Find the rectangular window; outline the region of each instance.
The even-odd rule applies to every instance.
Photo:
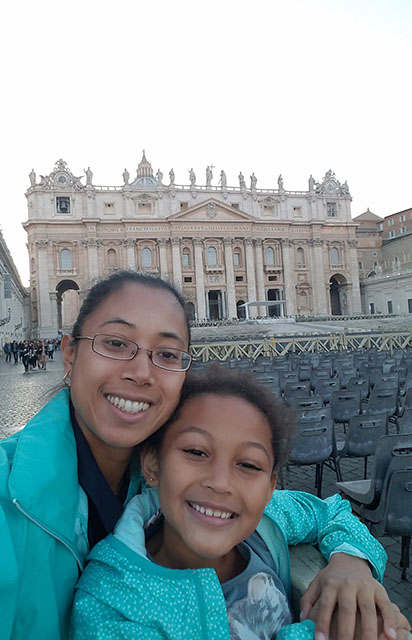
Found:
[[[388,222],[388,226],[393,226],[394,224],[394,219],[389,219]]]
[[[302,207],[296,206],[297,207],[293,207],[293,216],[296,217],[302,217]]]
[[[407,300],[408,308],[408,313],[412,313],[412,298],[411,298]]]
[[[330,217],[337,217],[337,203],[327,203],[327,216]]]
[[[150,203],[139,203],[138,206],[138,212],[141,213],[151,213],[152,211],[152,204]]]
[[[107,214],[113,214],[115,211],[115,207],[114,203],[104,203],[104,213]]]
[[[233,203],[232,202],[231,207],[235,209],[239,209],[239,204],[237,203]]]
[[[233,258],[234,266],[240,266],[240,254],[237,250],[235,253],[234,251]]]
[[[191,283],[192,281],[192,277],[184,277],[184,282],[187,283]]]
[[[64,214],[69,214],[70,212],[70,197],[63,196],[57,196],[56,199],[56,209],[57,213]]]
[[[182,211],[188,209],[188,202],[181,202],[180,204],[180,208]]]
[[[12,297],[11,292],[12,291],[11,274],[4,274],[4,297],[5,299],[9,299]]]
[[[243,276],[236,276],[236,282],[243,282]]]
[[[395,232],[396,231],[392,230],[390,231],[389,232],[389,238],[391,239],[395,237]]]
[[[359,261],[358,264],[359,270],[362,270],[363,269],[363,265],[361,261]]]
[[[400,231],[401,234],[405,234],[407,231],[407,230],[406,226],[401,226]]]
[[[375,305],[372,301],[369,305],[369,313],[372,315],[376,314],[375,313]]]
[[[389,300],[388,302],[387,300],[387,305],[388,313],[391,314],[393,313],[393,305],[391,300]]]
[[[271,281],[275,281],[277,280],[277,276],[275,276],[271,275],[273,276],[268,276],[268,280]]]
[[[400,218],[400,222],[404,222],[406,219],[406,215],[401,215]]]

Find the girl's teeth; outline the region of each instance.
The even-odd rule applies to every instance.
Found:
[[[108,401],[112,403],[115,406],[127,413],[138,413],[144,411],[148,409],[150,405],[148,403],[140,402],[135,402],[122,398],[111,396],[107,396]]]
[[[191,506],[197,511],[210,517],[214,517],[224,519],[228,519],[232,517],[232,513],[230,512],[213,511],[213,510],[209,508],[205,508],[195,503],[190,503]]]

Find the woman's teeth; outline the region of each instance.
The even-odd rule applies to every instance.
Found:
[[[208,516],[214,517],[222,519],[229,519],[233,516],[233,512],[222,512],[217,510],[213,510],[209,508],[205,508],[195,503],[189,502],[190,506],[197,511]]]
[[[115,406],[124,411],[128,413],[138,413],[146,410],[150,407],[150,403],[141,402],[137,402],[129,400],[115,396],[108,395],[106,396],[107,400]]]

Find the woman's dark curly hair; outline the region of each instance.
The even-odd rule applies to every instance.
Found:
[[[212,364],[202,373],[189,373],[182,387],[180,402],[169,420],[157,431],[141,444],[141,448],[152,448],[159,452],[165,434],[169,426],[177,420],[186,401],[192,398],[202,395],[211,395],[237,397],[249,403],[264,415],[270,427],[272,447],[275,462],[273,472],[279,470],[287,461],[291,437],[294,431],[295,421],[294,411],[282,401],[275,398],[271,391],[260,383],[249,373]]]

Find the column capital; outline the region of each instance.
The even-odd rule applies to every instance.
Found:
[[[39,249],[45,249],[48,247],[49,243],[49,241],[47,240],[38,240],[36,241],[35,242],[35,246]]]
[[[160,248],[161,247],[166,247],[168,243],[168,240],[163,238],[162,238],[157,241]]]
[[[225,247],[232,247],[233,245],[233,239],[231,238],[224,238],[223,241]]]
[[[354,239],[347,239],[346,241],[349,247],[354,248],[355,248],[359,245],[358,240]]]
[[[256,247],[260,246],[261,248],[263,245],[263,239],[260,238],[256,238],[254,241]]]
[[[254,240],[252,237],[246,237],[245,239],[244,237],[244,242],[245,246],[253,246]]]
[[[180,247],[181,239],[177,237],[172,237],[171,239],[171,243],[173,247],[175,246]]]
[[[291,239],[287,238],[283,238],[282,240],[281,238],[281,244],[282,246],[290,248],[292,246],[293,242]]]
[[[203,239],[199,238],[194,238],[193,241],[193,243],[195,247],[199,247],[203,248],[204,244],[204,243]]]

